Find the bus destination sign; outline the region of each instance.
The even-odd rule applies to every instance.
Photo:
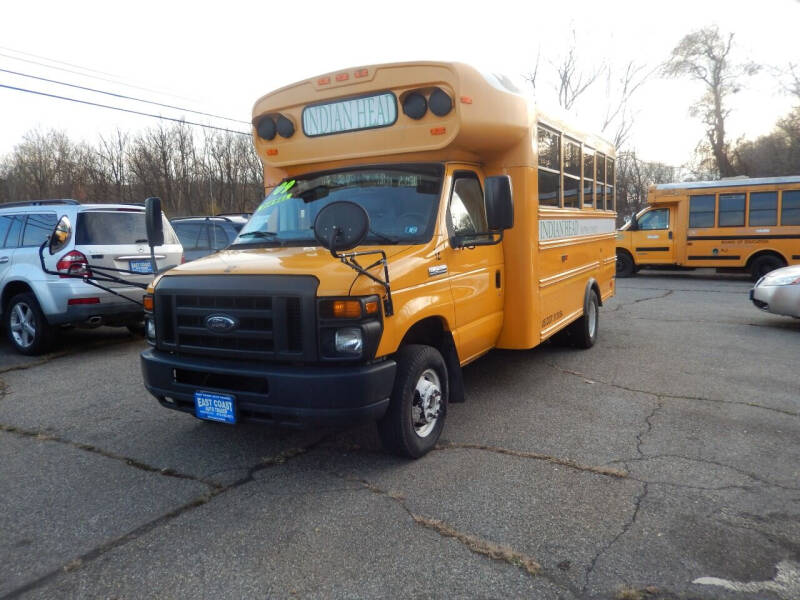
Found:
[[[306,106],[302,114],[302,122],[304,134],[310,137],[327,135],[359,130],[386,127],[394,124],[397,118],[397,103],[394,95],[389,92]]]

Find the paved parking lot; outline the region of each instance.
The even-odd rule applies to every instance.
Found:
[[[683,598],[800,599],[800,321],[760,313],[749,304],[747,279],[699,272],[684,274],[653,272],[618,282],[618,296],[601,309],[599,344],[587,352],[546,345],[528,352],[494,352],[465,369],[467,403],[451,407],[440,448],[419,461],[401,460],[381,453],[371,425],[344,431],[287,431],[260,427],[215,425],[161,408],[142,388],[137,355],[144,344],[121,330],[74,331],[53,355],[38,359],[16,357],[4,341],[0,350],[0,598],[134,598],[479,597],[663,599]]]

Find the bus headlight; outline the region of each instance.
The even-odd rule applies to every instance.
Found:
[[[351,327],[336,329],[334,339],[334,346],[337,353],[348,355],[360,355],[363,350],[363,343],[362,332],[360,328]]]
[[[156,332],[155,321],[152,316],[145,316],[144,322],[145,328],[145,335],[148,342],[155,343],[156,341]]]

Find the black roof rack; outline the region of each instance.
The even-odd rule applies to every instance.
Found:
[[[70,199],[59,199],[57,200],[41,200],[31,201],[15,202],[3,204],[0,204],[0,209],[18,207],[36,206],[55,205],[80,205],[78,201]]]

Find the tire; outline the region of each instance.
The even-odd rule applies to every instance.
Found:
[[[618,251],[616,255],[616,276],[621,278],[632,277],[637,270],[633,260],[630,254],[624,251]]]
[[[44,353],[49,349],[54,337],[54,330],[47,321],[34,294],[30,293],[22,293],[13,297],[7,306],[4,318],[4,323],[9,341],[18,353],[29,355],[36,355]]]
[[[568,326],[567,330],[570,339],[575,347],[583,349],[591,348],[596,342],[598,335],[599,311],[599,301],[595,291],[591,290],[587,299],[584,311],[584,315]]]
[[[771,271],[786,266],[785,262],[781,259],[773,255],[766,255],[756,258],[752,263],[750,269],[751,277],[753,281],[756,281]]]
[[[424,455],[434,447],[439,438],[444,426],[449,396],[447,367],[443,358],[437,349],[423,345],[408,345],[401,348],[396,354],[397,368],[394,385],[387,412],[378,422],[378,432],[385,449],[390,452],[405,457],[418,458]],[[420,405],[423,400],[428,400],[431,412],[426,419]],[[438,400],[438,411],[435,404]]]

